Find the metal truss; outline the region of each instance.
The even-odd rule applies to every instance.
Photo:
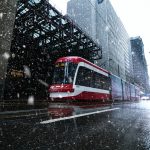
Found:
[[[101,58],[102,56],[102,48],[81,30],[81,28],[74,23],[68,16],[64,16],[59,12],[46,0],[19,0],[18,5],[15,24],[14,35],[15,42],[15,46],[16,42],[19,47],[23,45],[27,47],[28,47],[29,43],[33,50],[34,49],[38,49],[42,51],[43,49],[49,53],[50,59],[53,59],[54,53],[56,57],[70,55],[75,55],[83,57],[91,61],[93,61]]]

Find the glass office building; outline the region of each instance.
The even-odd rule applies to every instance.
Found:
[[[106,69],[111,71],[114,74],[119,76],[124,79],[128,81],[133,80],[133,73],[132,60],[131,49],[130,40],[129,36],[120,19],[117,15],[111,4],[109,0],[105,0],[101,3],[100,4],[98,0],[71,0],[68,2],[67,9],[67,15],[71,18],[87,33],[95,40],[100,44],[102,45],[102,59],[98,61],[95,61],[96,64]]]
[[[133,38],[132,36],[131,41],[131,48],[132,52],[133,64],[134,78],[136,83],[145,89],[145,92],[148,92],[149,86],[149,80],[148,76],[147,63],[145,58],[144,49],[144,45],[141,37],[135,37]]]

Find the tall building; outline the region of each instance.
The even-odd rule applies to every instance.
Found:
[[[135,38],[131,38],[131,48],[132,52],[133,66],[134,76],[135,82],[145,89],[145,92],[147,92],[149,88],[149,80],[147,67],[147,63],[145,58],[144,49],[144,45],[142,40],[141,37],[133,37]]]
[[[100,4],[98,0],[70,0],[67,5],[67,15],[71,17],[79,26],[95,40],[100,44],[102,45],[102,51],[103,57],[101,60],[94,62],[98,65],[106,69],[111,71],[114,74],[119,76],[124,79],[128,81],[133,79],[133,74],[132,61],[131,50],[130,39],[127,32],[112,6],[109,0],[105,0],[101,2]]]

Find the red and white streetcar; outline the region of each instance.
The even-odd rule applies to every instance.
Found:
[[[49,89],[50,95],[51,100],[55,101],[82,102],[91,102],[89,101],[96,102],[109,102],[111,99],[111,95],[110,91],[111,85],[110,73],[107,71],[88,61],[80,57],[74,56],[70,56],[72,57],[64,57],[57,60],[55,64],[55,69],[52,84]]]

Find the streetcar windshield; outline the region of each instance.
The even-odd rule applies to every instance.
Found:
[[[55,67],[53,80],[52,84],[72,84],[73,82],[74,77],[77,66],[77,64],[70,62],[60,62],[56,64]]]

